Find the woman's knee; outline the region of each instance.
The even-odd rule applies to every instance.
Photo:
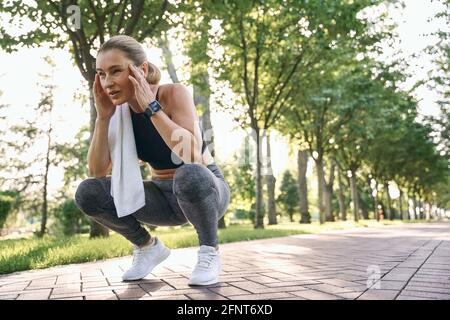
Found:
[[[208,168],[199,164],[184,164],[176,170],[174,177],[174,191],[175,195],[183,200],[195,202],[203,199],[214,192],[214,183],[212,175]]]
[[[75,203],[80,210],[89,216],[94,215],[98,212],[97,208],[102,200],[103,195],[104,197],[104,191],[100,181],[95,178],[89,178],[82,181],[79,185],[76,191],[75,196]]]

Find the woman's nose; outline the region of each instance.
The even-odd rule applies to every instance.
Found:
[[[107,75],[105,77],[105,89],[112,86],[114,84],[112,79],[113,78]]]

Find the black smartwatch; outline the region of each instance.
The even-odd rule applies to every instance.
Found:
[[[157,100],[155,100],[151,102],[144,111],[144,115],[149,119],[157,112],[162,109],[162,107]]]

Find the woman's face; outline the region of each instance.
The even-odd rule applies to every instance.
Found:
[[[101,85],[110,98],[114,105],[119,105],[134,99],[134,88],[128,77],[130,74],[129,64],[134,63],[129,59],[127,58],[121,50],[115,49],[110,49],[112,50],[103,51],[98,54],[96,61],[96,69],[100,79]]]

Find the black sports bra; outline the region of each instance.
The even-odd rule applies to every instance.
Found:
[[[130,108],[131,115],[136,146],[138,157],[141,160],[147,162],[155,169],[160,170],[178,168],[185,163],[168,147],[154,126],[153,123],[146,118],[143,113],[136,113]],[[202,155],[206,147],[206,143],[204,139],[204,134],[200,123],[199,122],[202,136]],[[158,102],[159,86],[156,95],[156,99]]]

